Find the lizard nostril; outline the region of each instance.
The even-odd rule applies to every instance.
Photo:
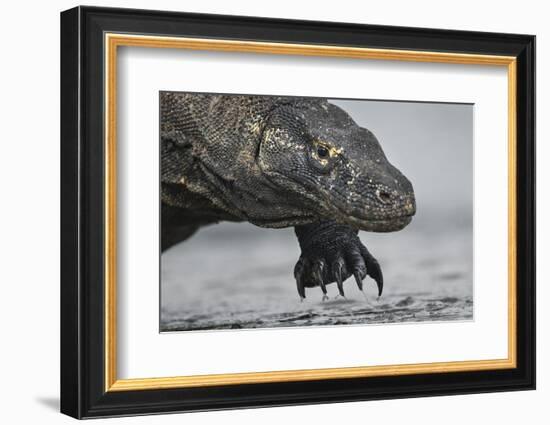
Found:
[[[392,198],[391,194],[388,192],[382,190],[378,190],[377,189],[376,194],[379,200],[383,203],[387,203],[391,202]]]

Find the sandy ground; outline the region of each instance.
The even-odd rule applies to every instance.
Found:
[[[384,294],[377,300],[375,282],[367,278],[364,285],[367,298],[358,289],[352,277],[344,283],[346,299],[339,297],[335,283],[328,287],[329,301],[323,302],[321,290],[317,288],[306,289],[307,300],[300,302],[293,277],[293,267],[299,256],[299,247],[292,229],[261,229],[247,223],[236,224],[224,223],[204,228],[190,239],[163,253],[161,260],[161,331],[232,329],[324,325],[337,325],[460,320],[471,320],[473,316],[473,293],[472,224],[467,211],[461,212],[437,212],[417,218],[403,231],[388,234],[360,233],[361,239],[381,264],[385,278]]]

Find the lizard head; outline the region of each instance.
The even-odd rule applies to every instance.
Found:
[[[302,206],[308,216],[324,219],[334,219],[362,230],[384,232],[400,230],[410,222],[416,210],[414,192],[411,182],[395,167],[387,159],[377,139],[372,132],[357,125],[345,111],[326,101],[297,100],[283,104],[272,111],[262,132],[257,155],[258,164],[262,172],[285,196],[287,202]]]

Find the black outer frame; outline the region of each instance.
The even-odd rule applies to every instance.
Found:
[[[535,36],[381,26],[153,11],[87,7],[78,7],[61,13],[61,412],[77,418],[84,418],[171,412],[304,404],[535,389]],[[442,373],[297,382],[252,384],[198,388],[113,392],[104,392],[104,171],[104,51],[103,32],[113,32],[328,45],[517,56],[517,321],[517,369],[489,371]]]

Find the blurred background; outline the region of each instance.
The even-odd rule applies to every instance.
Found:
[[[222,223],[203,228],[191,238],[163,253],[161,259],[161,304],[160,331],[167,331],[261,328],[303,326],[462,320],[473,320],[473,105],[384,101],[349,100],[333,99],[333,103],[347,111],[359,125],[369,129],[376,135],[389,160],[412,181],[416,195],[417,213],[410,225],[398,232],[381,234],[360,232],[361,240],[380,263],[384,274],[385,283],[383,297],[377,298],[375,283],[367,277],[364,283],[366,299],[351,278],[344,283],[346,299],[339,298],[335,283],[328,286],[329,301],[321,302],[322,292],[317,288],[306,289],[307,299],[300,303],[293,275],[293,268],[301,253],[293,229],[262,229],[247,223]]]

